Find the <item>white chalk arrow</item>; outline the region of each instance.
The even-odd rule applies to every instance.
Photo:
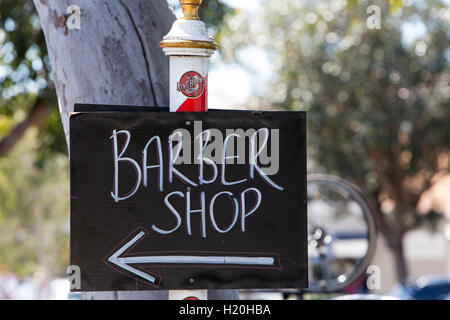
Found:
[[[261,266],[274,266],[275,262],[274,257],[258,257],[236,256],[216,256],[180,255],[161,255],[149,256],[127,257],[120,257],[122,254],[147,234],[143,231],[141,231],[107,259],[109,262],[119,267],[143,278],[151,283],[155,283],[156,278],[146,273],[131,266],[137,264],[156,264],[160,263],[171,264],[202,264],[225,265]]]

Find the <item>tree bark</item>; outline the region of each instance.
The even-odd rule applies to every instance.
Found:
[[[397,188],[391,187],[384,176],[384,173],[378,165],[379,161],[377,154],[374,149],[370,154],[374,169],[377,175],[381,185],[375,190],[373,192],[372,196],[375,206],[373,211],[377,226],[385,238],[389,248],[394,256],[394,260],[397,280],[401,283],[404,284],[408,274],[408,270],[404,250],[403,241],[404,235],[408,229],[404,226],[403,219],[406,210],[402,201],[404,201],[403,194],[404,190],[398,190],[403,182],[403,177],[401,177],[402,181],[401,184],[397,182]],[[385,192],[389,193],[389,191],[397,196],[396,201],[395,223],[389,223],[386,219],[381,209],[380,194],[383,188]],[[391,161],[397,161],[395,158]],[[415,228],[412,225],[410,229]]]
[[[400,232],[401,231],[396,232],[392,230],[389,234],[385,234],[385,238],[390,249],[394,256],[394,260],[397,279],[401,284],[405,284],[408,274],[408,269],[405,255],[404,251],[404,247],[403,243],[404,233]]]
[[[394,253],[395,264],[396,268],[396,272],[398,281],[402,284],[405,284],[408,274],[408,270],[406,260],[404,253],[404,248],[402,243],[401,245],[397,247],[392,249]]]
[[[74,103],[94,103],[120,105],[169,106],[169,61],[160,48],[159,43],[169,31],[175,18],[166,0],[33,0],[39,15],[45,36],[53,73],[61,117],[67,141],[69,144],[69,116],[73,109]],[[85,297],[89,299],[168,299],[168,291],[138,291],[136,292],[119,292],[87,293]],[[71,5],[78,5],[81,10],[80,29],[68,29],[66,23],[68,16],[67,8]],[[237,299],[237,291],[222,290],[211,292],[215,299]]]
[[[93,103],[156,106],[169,106],[168,88],[169,67],[168,61],[159,46],[159,42],[170,29],[175,17],[171,11],[166,0],[43,0],[33,0],[39,15],[45,36],[53,73],[61,117],[67,141],[69,140],[69,116],[73,109],[74,103]],[[67,8],[71,5],[78,5],[81,10],[80,29],[67,29],[66,22],[68,17]]]

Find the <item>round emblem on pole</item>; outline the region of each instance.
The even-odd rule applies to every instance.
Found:
[[[194,71],[191,71],[184,73],[180,80],[177,84],[177,90],[183,93],[186,97],[191,98],[196,98],[200,96],[203,92],[205,85],[205,81],[203,77],[198,73]]]

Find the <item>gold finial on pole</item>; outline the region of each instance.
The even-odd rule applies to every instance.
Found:
[[[201,21],[198,15],[199,7],[203,0],[179,0],[183,11],[183,16],[174,22],[170,31],[163,39],[160,43],[161,47],[166,49],[171,48],[182,48],[183,51],[187,48],[196,49],[201,49],[210,50],[205,53],[209,56],[217,49],[217,45],[213,38],[209,36],[206,28],[204,22]],[[172,49],[166,52],[167,55],[175,55]],[[184,55],[179,52],[181,51],[177,51],[177,54]]]
[[[198,14],[199,7],[202,2],[202,0],[179,0],[180,3],[182,8],[183,14],[184,16],[180,19],[189,20],[200,20]]]

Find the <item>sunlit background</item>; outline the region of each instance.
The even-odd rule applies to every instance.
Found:
[[[297,0],[204,0],[200,14],[219,44],[219,50],[211,59],[209,79],[209,108],[219,108],[308,111],[308,173],[328,173],[347,179],[360,187],[372,206],[379,230],[375,255],[371,264],[380,268],[380,286],[371,290],[361,281],[348,287],[345,293],[399,294],[411,283],[419,287],[431,282],[449,283],[450,267],[450,1],[446,0],[322,0],[301,1]],[[68,285],[66,271],[69,261],[69,168],[64,135],[61,127],[49,61],[39,21],[31,1],[21,0],[1,0],[0,5],[0,299],[67,298]],[[379,28],[371,28],[368,19],[374,18],[366,9],[375,4],[380,10]],[[353,256],[362,247],[342,247],[343,255]],[[181,15],[178,1],[170,0],[176,15]],[[283,298],[277,292],[253,297]]]

